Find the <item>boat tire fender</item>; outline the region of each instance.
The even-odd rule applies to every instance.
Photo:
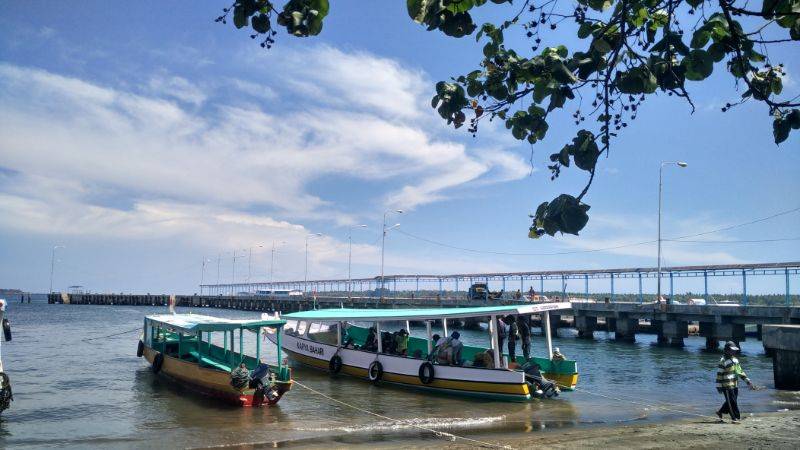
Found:
[[[382,379],[383,371],[382,364],[376,360],[371,363],[368,370],[368,376],[370,381],[377,383]]]
[[[162,367],[164,361],[164,357],[162,353],[161,352],[157,352],[153,360],[152,365],[152,369],[153,373],[159,373]]]
[[[434,381],[434,373],[435,373],[433,364],[429,361],[425,361],[420,365],[419,372],[419,378],[422,383],[427,385]]]
[[[137,354],[137,357],[142,357],[143,355],[144,349],[144,345],[142,341],[138,341],[136,356]]]
[[[333,356],[329,362],[329,370],[331,374],[337,374],[341,371],[342,367],[342,358],[337,354]]]

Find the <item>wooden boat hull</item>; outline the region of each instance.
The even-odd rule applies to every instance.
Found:
[[[255,389],[236,390],[230,383],[230,374],[217,369],[202,367],[194,361],[186,361],[170,356],[164,355],[162,367],[158,373],[178,383],[198,392],[237,406],[249,407],[268,406],[275,405],[282,398],[283,394],[291,389],[292,382],[276,382],[278,395],[275,399],[269,400],[262,395],[257,395]],[[159,352],[145,345],[143,353],[144,358],[152,365],[155,355]]]
[[[530,390],[523,373],[504,369],[495,369],[438,365],[434,365],[434,379],[429,383],[424,383],[419,375],[421,364],[426,363],[424,359],[414,358],[341,348],[338,353],[342,360],[341,373],[363,379],[369,380],[368,368],[375,361],[380,361],[383,371],[380,382],[441,393],[508,401],[526,401],[532,399]],[[286,334],[283,338],[283,348],[293,360],[311,367],[328,371],[331,358],[337,353],[336,346],[318,342]]]

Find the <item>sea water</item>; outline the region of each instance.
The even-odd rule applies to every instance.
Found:
[[[294,378],[317,391],[349,405],[339,404],[297,385],[273,408],[237,408],[216,402],[153,374],[144,360],[136,357],[137,342],[144,315],[167,312],[165,307],[148,307],[28,304],[10,303],[6,316],[13,324],[13,342],[3,342],[2,355],[14,389],[14,403],[0,418],[0,446],[20,448],[160,448],[309,446],[316,447],[422,445],[440,444],[443,438],[425,430],[433,429],[486,441],[527,433],[546,433],[569,428],[654,421],[713,414],[723,398],[715,391],[714,382],[719,353],[705,352],[703,338],[689,337],[683,349],[654,347],[655,335],[638,335],[636,344],[614,342],[612,333],[596,332],[594,341],[576,339],[574,330],[562,329],[553,343],[569,358],[577,360],[580,374],[579,391],[565,392],[556,399],[516,403],[464,399],[387,386],[341,376],[332,377],[325,373],[295,365],[293,371]],[[758,391],[741,390],[740,406],[744,413],[800,408],[799,394],[773,390],[771,360],[765,356],[760,342],[750,339],[742,343],[741,363],[755,383],[766,387]],[[181,311],[235,318],[259,318],[259,313],[227,310],[177,308]],[[461,330],[462,340],[469,345],[489,346],[486,332]],[[544,338],[536,335],[531,348],[537,356],[546,353]],[[275,347],[268,344],[262,347],[269,361],[275,361]],[[255,336],[250,335],[246,346],[255,349]],[[415,328],[411,334],[422,335],[425,330]],[[391,419],[370,415],[365,410]]]

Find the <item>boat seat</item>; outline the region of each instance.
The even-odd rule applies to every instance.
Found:
[[[213,367],[226,372],[231,372],[232,369],[229,366],[204,356],[202,356],[196,351],[190,351],[189,354],[196,358],[200,363],[202,365]]]

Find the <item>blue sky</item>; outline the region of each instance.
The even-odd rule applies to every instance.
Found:
[[[687,169],[670,168],[665,175],[664,237],[690,234],[740,223],[800,206],[800,141],[796,132],[779,148],[772,142],[771,121],[762,105],[746,104],[722,115],[718,109],[740,93],[719,65],[707,85],[690,87],[697,109],[692,115],[687,104],[664,95],[648,100],[638,117],[616,141],[585,201],[592,206],[590,223],[582,234],[535,241],[527,238],[528,215],[540,203],[562,192],[579,193],[585,176],[571,169],[551,183],[546,159],[574,135],[569,109],[552,123],[547,139],[532,149],[508,136],[502,126],[484,125],[477,138],[447,127],[429,106],[435,82],[474,69],[480,60],[480,47],[472,38],[454,39],[428,32],[408,19],[403,2],[344,2],[333,5],[321,36],[299,40],[280,34],[273,50],[264,51],[242,31],[213,22],[223,3],[135,2],[109,8],[107,2],[89,1],[76,4],[27,2],[6,4],[0,22],[0,286],[47,291],[52,246],[65,245],[57,254],[55,288],[79,283],[92,291],[194,292],[201,278],[217,281],[217,256],[221,257],[220,282],[245,281],[251,247],[250,278],[265,280],[272,242],[278,242],[275,279],[303,279],[304,236],[317,231],[325,236],[311,240],[309,277],[346,277],[348,226],[363,223],[369,227],[353,231],[353,276],[373,276],[379,272],[379,232],[382,212],[402,208],[406,214],[389,219],[408,233],[455,246],[513,253],[549,253],[609,247],[656,238],[657,171],[661,160],[686,160]],[[646,266],[655,265],[654,244],[581,254],[540,256],[481,255],[436,246],[393,232],[387,240],[386,273],[439,273]],[[666,265],[794,261],[800,256],[800,241],[753,244],[665,243]],[[798,238],[800,212],[703,238],[710,240]],[[787,64],[786,92],[797,95],[797,46],[776,50],[772,57]],[[781,292],[784,283],[779,279],[752,283],[750,290]],[[737,292],[735,280],[714,280],[711,290]],[[579,45],[566,29],[549,44]],[[690,282],[680,288],[698,290],[701,284]],[[486,7],[486,15],[503,13]],[[203,258],[211,259],[201,274]]]

